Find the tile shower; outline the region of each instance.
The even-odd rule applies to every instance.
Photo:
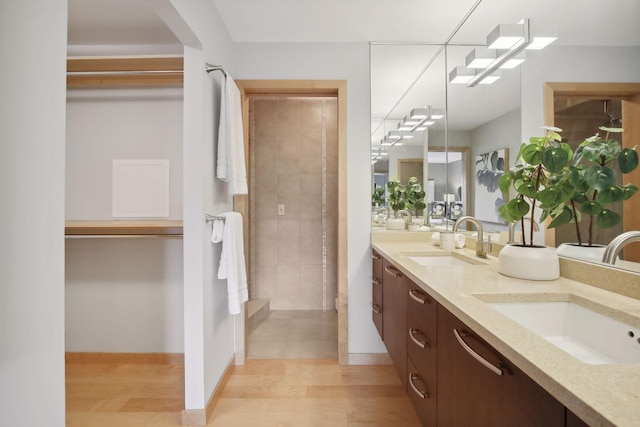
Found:
[[[254,96],[249,101],[250,133],[250,212],[249,277],[250,299],[270,302],[268,306],[277,320],[262,325],[262,330],[273,328],[287,312],[294,318],[300,317],[294,312],[304,310],[306,318],[315,315],[310,311],[317,311],[317,318],[334,323],[331,312],[335,312],[335,299],[337,295],[337,248],[338,152],[337,99],[328,97]],[[252,337],[255,342],[256,336],[250,336],[249,354],[251,358]],[[261,334],[258,326],[252,335]],[[282,332],[273,336],[285,339]],[[265,342],[264,335],[256,341]]]

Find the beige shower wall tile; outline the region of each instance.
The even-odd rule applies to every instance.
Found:
[[[298,264],[300,260],[300,239],[299,220],[294,220],[278,219],[278,236],[277,243],[278,263],[279,265],[292,264]]]
[[[338,218],[338,194],[339,190],[338,185],[338,175],[335,173],[330,174],[328,172],[326,175],[326,182],[327,186],[326,193],[326,202],[327,218]]]
[[[285,310],[296,309],[297,303],[300,298],[300,266],[296,265],[279,265],[276,272],[277,282],[270,304],[271,310]]]
[[[276,136],[276,130],[274,126],[270,128],[260,128],[255,130],[253,141],[254,159],[255,169],[257,174],[272,174],[276,173],[276,157],[277,153]]]
[[[338,173],[338,133],[337,129],[327,129],[326,134],[326,173]]]
[[[322,263],[322,219],[315,219],[313,220],[300,220],[300,264],[315,264],[317,265]]]
[[[337,264],[337,254],[338,240],[337,219],[329,219],[329,217],[326,221],[327,233],[327,264]]]
[[[276,100],[268,100],[264,99],[254,98],[253,100],[254,124],[256,128],[263,127],[272,127],[272,128],[276,126]]]
[[[333,264],[329,264],[327,267],[327,279],[326,290],[327,298],[327,310],[335,310],[335,299],[337,296],[337,265]]]
[[[301,310],[321,310],[323,303],[323,283],[322,265],[300,265],[300,297],[298,303]]]
[[[311,218],[322,218],[322,178],[321,174],[300,174],[300,209],[299,214],[300,218],[310,219]]]
[[[300,124],[301,128],[308,128],[321,129],[322,125],[322,99],[304,99],[300,100]]]
[[[330,98],[332,99],[327,99],[326,104],[326,117],[325,121],[327,129],[338,129],[338,113],[337,98]]]
[[[255,266],[256,297],[259,299],[271,299],[275,294],[278,281],[278,266],[274,265],[263,266]]]
[[[289,98],[276,100],[276,117],[278,129],[291,128],[300,128],[300,103],[299,99]]]
[[[299,217],[301,190],[300,174],[281,174],[277,176],[277,204],[281,204],[285,205],[285,215],[279,215],[278,219],[293,219]]]
[[[258,266],[275,265],[278,263],[278,253],[272,249],[278,240],[278,219],[257,219],[255,229],[256,237],[256,262]]]
[[[278,174],[284,174],[299,173],[300,145],[300,129],[278,128],[276,135],[276,145],[277,149],[276,158],[277,163],[276,166]]]
[[[256,190],[255,201],[256,199],[255,208],[256,212],[255,213],[257,218],[276,218],[277,214],[277,179],[275,174],[268,174],[264,175],[257,175],[255,180]]]
[[[301,173],[322,173],[322,133],[321,129],[301,129],[300,134],[300,150],[299,169]]]

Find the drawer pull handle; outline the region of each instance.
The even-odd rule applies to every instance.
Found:
[[[372,307],[372,311],[376,314],[381,314],[382,312],[379,305],[375,304],[373,304]]]
[[[502,376],[503,372],[502,370],[485,359],[477,353],[469,346],[465,342],[462,337],[466,335],[463,331],[461,335],[457,330],[458,329],[453,329],[453,332],[456,338],[462,347],[475,359],[490,370],[497,375]]]
[[[381,258],[381,256],[380,255],[376,253],[372,253],[372,259],[376,260],[380,260]]]
[[[398,270],[391,266],[386,266],[385,269],[386,271],[394,276],[394,278],[400,277],[401,275],[401,274]]]
[[[372,283],[375,285],[380,285],[381,283],[380,279],[376,277],[373,277],[372,279]]]
[[[414,289],[410,289],[409,291],[409,295],[412,299],[421,304],[430,303],[430,300],[422,293],[421,292]]]
[[[414,392],[422,399],[426,398],[430,398],[430,396],[427,391],[422,391],[418,389],[414,383],[414,380],[420,378],[419,375],[413,373],[409,373],[409,383]]]
[[[416,338],[415,336],[416,334],[420,334],[420,333],[419,329],[409,328],[409,335],[412,341],[421,348],[423,349],[428,348],[430,348],[429,344],[425,341],[421,341]]]

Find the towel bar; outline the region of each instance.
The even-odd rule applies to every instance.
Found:
[[[222,221],[224,221],[224,217],[207,214],[205,214],[205,222],[208,223],[219,220]]]

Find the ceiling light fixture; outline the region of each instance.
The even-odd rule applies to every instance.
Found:
[[[524,49],[541,49],[558,38],[548,29],[543,29],[544,36],[533,37],[533,21],[529,19],[523,19],[517,24],[502,24],[493,29],[486,39],[486,48],[475,48],[465,57],[465,67],[457,66],[449,74],[449,82],[453,84],[465,84],[469,87],[473,87],[479,84],[490,84],[494,82],[500,77],[498,69],[513,69],[525,61]]]

